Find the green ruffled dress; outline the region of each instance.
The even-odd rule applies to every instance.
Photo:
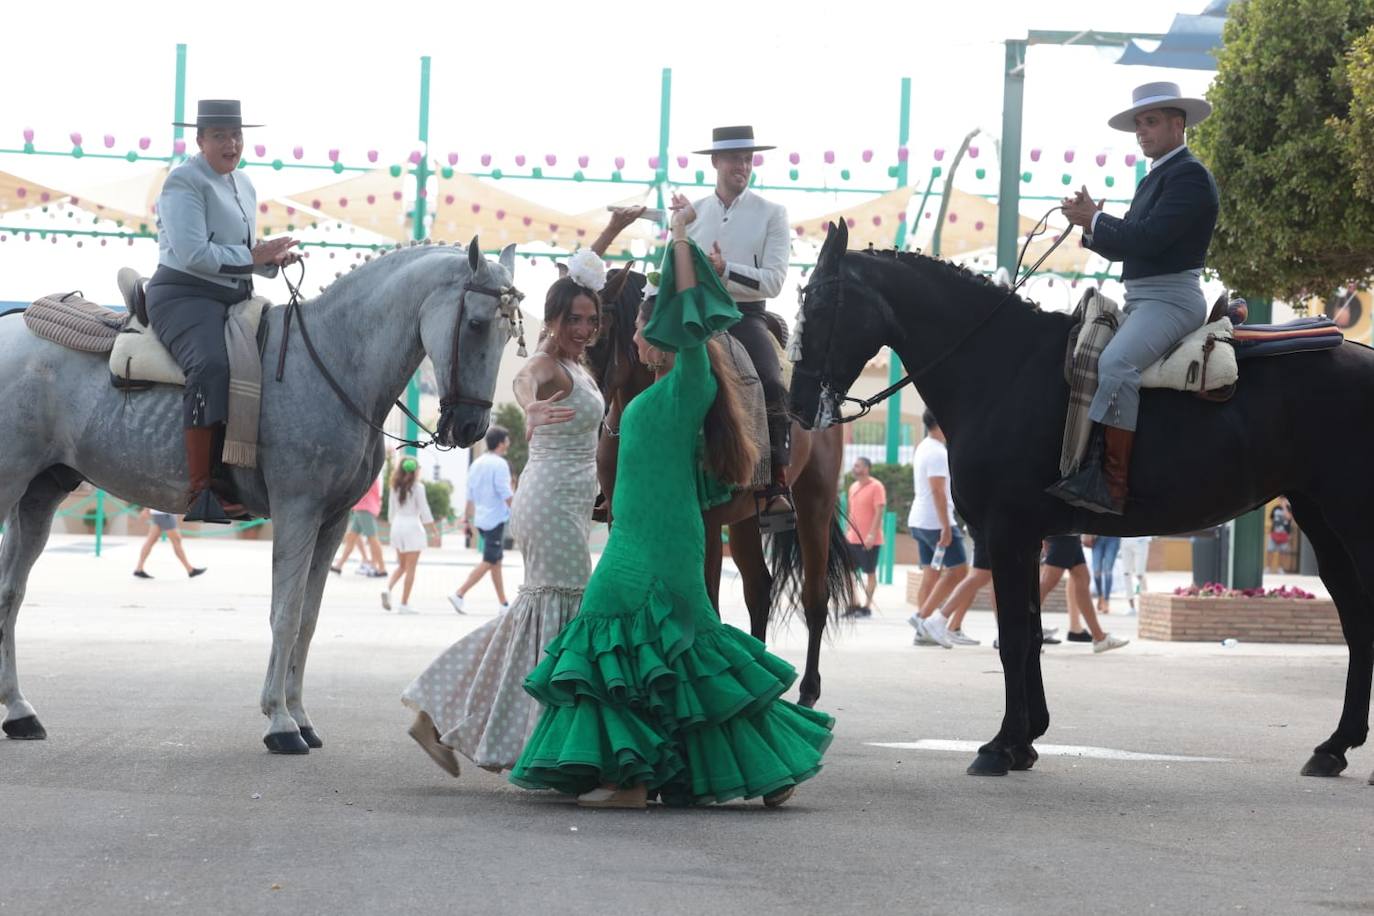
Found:
[[[704,534],[699,497],[698,435],[717,388],[704,344],[713,333],[733,325],[741,316],[698,247],[693,245],[699,285],[677,296],[670,266],[645,337],[662,349],[679,353],[672,371],[629,404],[622,421],[618,474],[613,499],[617,518],[607,545],[587,586],[578,614],[546,648],[544,659],[525,680],[525,689],[546,707],[509,778],[517,785],[580,794],[604,784],[643,785],[670,804],[701,804],[767,795],[816,775],[832,735],[833,716],[779,699],[797,677],[794,668],[748,634],[718,620],[704,586]]]

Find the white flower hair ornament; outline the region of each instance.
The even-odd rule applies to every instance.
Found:
[[[579,285],[594,292],[599,293],[605,285],[606,279],[606,266],[596,254],[586,247],[575,252],[568,260],[567,265],[569,278]]]

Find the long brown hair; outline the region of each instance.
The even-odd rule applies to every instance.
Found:
[[[741,381],[722,343],[714,339],[707,342],[707,350],[713,375],[717,383],[717,392],[703,422],[705,441],[704,463],[711,474],[723,483],[742,487],[751,484],[760,455],[740,393]],[[640,314],[645,323],[651,318],[655,299],[651,297],[640,306]]]
[[[403,468],[404,461],[413,459],[404,458],[397,465],[391,479],[391,487],[396,493],[398,503],[404,504],[409,496],[418,474],[418,469],[408,471]]]
[[[563,277],[553,283],[547,290],[543,316],[544,324],[539,340],[544,340],[554,327],[560,324],[571,312],[573,304],[578,297],[585,296],[594,304],[598,331],[596,335],[589,344],[600,338],[601,300],[597,292],[582,286],[568,277]]]

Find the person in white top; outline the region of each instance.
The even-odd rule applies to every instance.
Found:
[[[702,247],[744,317],[728,331],[745,346],[760,379],[767,409],[772,484],[757,494],[760,502],[760,524],[765,534],[795,528],[795,513],[788,494],[787,469],[790,462],[790,420],[777,350],[765,316],[766,301],[779,295],[787,275],[790,246],[788,217],[785,208],[749,191],[754,153],[775,147],[756,144],[751,126],[716,127],[711,148],[695,151],[710,156],[717,175],[714,193],[692,203],[697,218],[689,225],[688,236]]]
[[[502,567],[506,529],[513,497],[510,468],[505,456],[511,445],[509,432],[498,424],[489,428],[484,440],[487,450],[468,467],[466,520],[476,526],[482,537],[482,559],[455,594],[449,596],[449,601],[458,613],[465,613],[465,595],[489,572],[502,611],[509,608],[504,589]]]
[[[397,551],[397,567],[390,577],[387,589],[381,595],[383,608],[388,611],[392,610],[391,593],[398,581],[404,578],[402,600],[396,609],[399,614],[415,614],[409,603],[414,582],[418,558],[427,543],[426,525],[437,542],[439,535],[427,499],[423,483],[418,479],[419,463],[413,456],[403,458],[392,476],[388,512],[391,546]]]
[[[939,609],[967,572],[967,557],[962,534],[954,523],[954,509],[945,436],[933,413],[927,409],[922,416],[927,435],[916,449],[913,465],[915,494],[908,520],[911,535],[917,542],[923,574],[918,596],[918,610],[907,620],[916,631],[914,643],[918,645],[936,644],[946,648],[953,647],[946,620]]]

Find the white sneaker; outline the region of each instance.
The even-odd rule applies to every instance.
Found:
[[[465,614],[465,599],[455,593],[449,595],[448,598],[449,602],[458,614]]]
[[[1115,637],[1109,634],[1104,634],[1104,638],[1093,643],[1093,650],[1095,654],[1099,654],[1126,646],[1131,641],[1127,639]]]
[[[980,641],[964,634],[961,629],[948,630],[949,639],[956,645],[965,646],[975,646],[982,645]]]
[[[382,606],[385,611],[392,611],[391,598],[389,590],[381,592],[381,602]]]
[[[355,571],[357,575],[370,576],[373,571],[373,567],[369,564],[360,563]]]
[[[947,649],[953,648],[954,643],[950,638],[946,619],[937,611],[922,620],[923,629],[926,636],[936,644]]]
[[[420,613],[408,605],[409,604],[402,603],[397,606],[396,613],[399,615],[416,615]]]
[[[914,628],[915,632],[912,645],[916,646],[932,646],[937,645],[925,632],[923,622],[917,613],[913,613],[907,620],[908,624]]]

